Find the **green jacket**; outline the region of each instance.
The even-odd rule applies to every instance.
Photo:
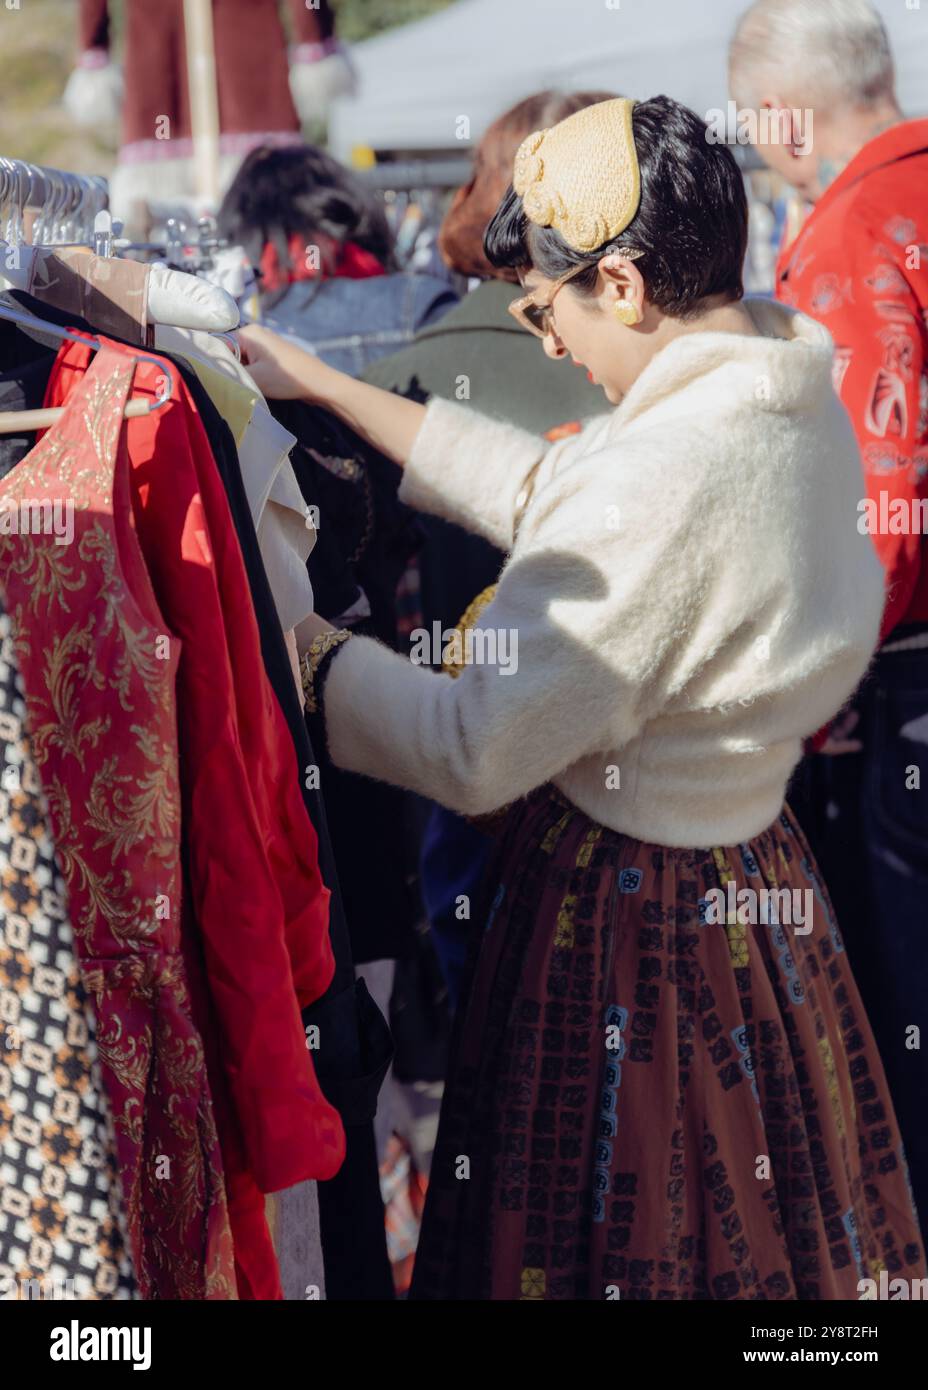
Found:
[[[554,361],[546,357],[540,342],[515,323],[505,307],[522,292],[515,285],[492,279],[481,284],[433,324],[419,331],[410,347],[375,361],[365,371],[361,379],[384,388],[407,392],[415,377],[424,393],[462,402],[483,414],[506,420],[540,435],[558,425],[604,413],[611,408],[601,389],[589,383],[585,373],[566,360]]]

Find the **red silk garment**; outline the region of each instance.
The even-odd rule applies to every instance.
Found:
[[[127,422],[125,429],[139,538],[164,617],[183,642],[178,674],[180,768],[190,912],[188,953],[197,1017],[205,1038],[230,1203],[240,1295],[280,1298],[279,1274],[264,1217],[262,1195],[308,1179],[333,1177],[344,1157],[344,1136],[340,1118],[319,1091],[298,1010],[325,992],[335,965],[328,937],[328,893],[318,872],[316,835],[300,795],[292,740],[263,667],[258,630],[237,537],[205,431],[180,375],[166,359],[162,371],[144,360],[137,365],[132,394],[155,396],[168,376],[173,400],[152,415]],[[63,351],[48,386],[47,405],[65,400],[86,368],[88,349],[75,343]],[[203,988],[197,989],[196,954],[203,949]],[[131,349],[111,343],[113,350],[129,356]]]
[[[34,503],[26,533],[0,533],[0,572],[19,654],[34,755],[46,793],[60,868],[65,879],[83,981],[95,1004],[103,1081],[113,1119],[130,1246],[141,1295],[146,1298],[235,1298],[233,1251],[222,1169],[201,1039],[193,1023],[181,949],[181,821],[175,684],[181,649],[156,600],[131,522],[128,463],[121,436],[122,414],[133,374],[132,358],[103,349],[72,394],[63,417],[0,486],[0,499],[13,517]],[[59,523],[73,503],[73,539],[35,522],[39,502],[60,505]]]
[[[928,622],[928,552],[920,522],[919,504],[928,500],[928,120],[901,122],[869,141],[826,190],[796,238],[780,257],[776,278],[776,298],[819,320],[835,341],[834,383],[856,431],[865,471],[860,500],[871,499],[878,520],[871,534],[886,573],[887,599],[881,634],[884,639],[900,623]]]

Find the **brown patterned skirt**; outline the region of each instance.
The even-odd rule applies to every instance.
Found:
[[[695,851],[646,845],[596,825],[548,786],[512,809],[495,862],[470,996],[459,1014],[411,1295],[420,1299],[858,1299],[858,1280],[880,1275],[919,1279],[927,1274],[902,1148],[883,1072],[828,900],[804,838],[788,809],[768,831],[742,846]],[[798,890],[812,920],[786,922],[785,903],[763,909],[761,889]],[[728,894],[745,889],[753,893],[732,912]]]

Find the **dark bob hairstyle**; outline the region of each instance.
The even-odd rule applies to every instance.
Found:
[[[510,186],[485,232],[484,247],[487,258],[495,267],[532,268],[552,280],[585,263],[591,268],[569,283],[580,293],[593,294],[597,281],[596,264],[608,251],[637,248],[644,253],[636,262],[644,279],[648,300],[670,317],[685,319],[697,315],[702,299],[721,295],[734,302],[744,296],[742,274],[747,245],[748,208],[743,179],[734,156],[726,145],[709,141],[707,124],[688,108],[663,95],[635,105],[631,122],[642,176],[639,210],[627,228],[617,237],[588,253],[570,249],[555,229],[538,227],[525,216],[521,199]]]
[[[266,243],[274,246],[281,267],[290,267],[289,239],[293,234],[309,241],[322,232],[340,245],[350,240],[371,252],[388,268],[393,268],[393,239],[380,200],[357,180],[350,171],[317,146],[280,147],[264,146],[253,150],[244,160],[223,200],[217,219],[221,235],[245,248],[252,263],[258,266]]]

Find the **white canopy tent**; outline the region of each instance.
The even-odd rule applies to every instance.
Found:
[[[666,93],[704,115],[727,106],[727,46],[737,21],[750,0],[459,0],[445,11],[357,45],[352,51],[360,76],[359,96],[338,101],[331,115],[329,137],[331,152],[345,160],[359,144],[380,151],[466,150],[494,118],[519,99],[542,88],[611,90],[637,98]],[[889,31],[897,66],[900,101],[908,115],[928,112],[928,0],[875,0]]]

